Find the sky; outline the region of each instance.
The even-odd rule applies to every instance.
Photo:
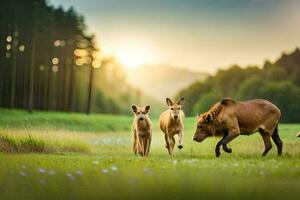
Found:
[[[273,61],[279,57],[282,52],[289,52],[300,46],[300,1],[294,0],[48,0],[49,3],[56,6],[61,5],[66,9],[73,5],[74,9],[85,17],[90,32],[95,34],[103,55],[111,55],[116,57],[120,62],[129,67],[136,67],[143,64],[154,64],[161,63],[186,68],[191,70],[212,73],[221,68],[225,68],[233,64],[244,66],[251,65],[262,65],[267,58]]]

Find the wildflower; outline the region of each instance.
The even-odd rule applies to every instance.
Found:
[[[145,168],[143,169],[144,173],[150,174],[149,173],[151,174],[152,173],[150,169],[149,168]]]
[[[75,178],[72,174],[68,172],[67,174],[66,172],[67,177],[71,180],[75,180]]]
[[[93,161],[94,166],[95,165],[98,165],[99,163],[99,161]]]
[[[43,174],[47,171],[46,170],[42,168],[38,168],[38,172],[42,174]]]
[[[114,172],[118,171],[118,170],[117,166],[114,165],[110,167],[111,171],[115,171]]]
[[[107,169],[103,169],[100,171],[104,174],[107,174],[108,172],[108,170]]]
[[[26,172],[22,172],[24,171],[20,172],[21,177],[22,176],[26,176],[27,175]]]
[[[54,170],[50,170],[48,173],[50,174],[48,175],[54,175],[55,173],[55,171]]]
[[[82,176],[83,174],[81,170],[77,170],[76,173],[77,175]]]

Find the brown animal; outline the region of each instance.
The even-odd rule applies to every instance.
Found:
[[[134,138],[133,143],[133,151],[135,154],[139,154],[142,156],[147,156],[149,155],[151,142],[152,136],[152,124],[150,118],[148,117],[148,113],[150,109],[150,106],[148,105],[145,107],[139,107],[135,105],[132,105],[132,110],[134,114],[133,129],[133,134]]]
[[[280,110],[273,104],[266,100],[258,99],[238,102],[228,98],[216,103],[209,111],[197,117],[197,128],[193,139],[198,142],[203,141],[206,137],[213,136],[219,136],[223,137],[217,144],[215,150],[216,157],[220,157],[220,147],[222,146],[224,151],[231,154],[232,150],[226,146],[231,141],[239,135],[249,135],[258,131],[261,135],[264,141],[265,149],[262,156],[266,155],[272,147],[270,138],[271,136],[277,147],[278,155],[282,155],[282,148],[283,144],[278,135],[278,125],[281,114]]]
[[[159,120],[160,124],[160,128],[165,135],[166,149],[167,147],[169,155],[172,155],[175,144],[175,140],[174,137],[177,133],[179,138],[179,143],[178,148],[181,149],[183,148],[183,143],[184,127],[183,122],[184,116],[184,112],[182,111],[182,107],[184,103],[184,98],[182,98],[174,104],[169,98],[166,98],[166,103],[169,107],[169,109],[163,112],[160,116]]]

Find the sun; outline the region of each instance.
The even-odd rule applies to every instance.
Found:
[[[119,47],[116,52],[116,57],[118,61],[126,67],[131,68],[133,68],[141,66],[145,64],[152,64],[156,62],[157,61],[157,57],[155,55],[153,48],[149,45],[144,44],[140,42],[132,42],[130,43],[128,42]]]

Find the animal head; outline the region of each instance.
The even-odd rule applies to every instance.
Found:
[[[148,113],[150,109],[150,105],[148,105],[144,107],[139,107],[135,105],[132,105],[132,110],[134,114],[137,119],[142,121],[143,120],[146,118]]]
[[[197,117],[197,126],[193,139],[194,140],[197,142],[201,142],[205,139],[210,136],[212,136],[211,129],[210,131],[211,115],[209,113],[205,113],[198,116]]]
[[[166,103],[169,107],[170,115],[171,113],[171,118],[175,120],[180,119],[180,114],[182,107],[184,103],[184,98],[182,97],[175,103],[173,103],[170,98],[166,98]]]

